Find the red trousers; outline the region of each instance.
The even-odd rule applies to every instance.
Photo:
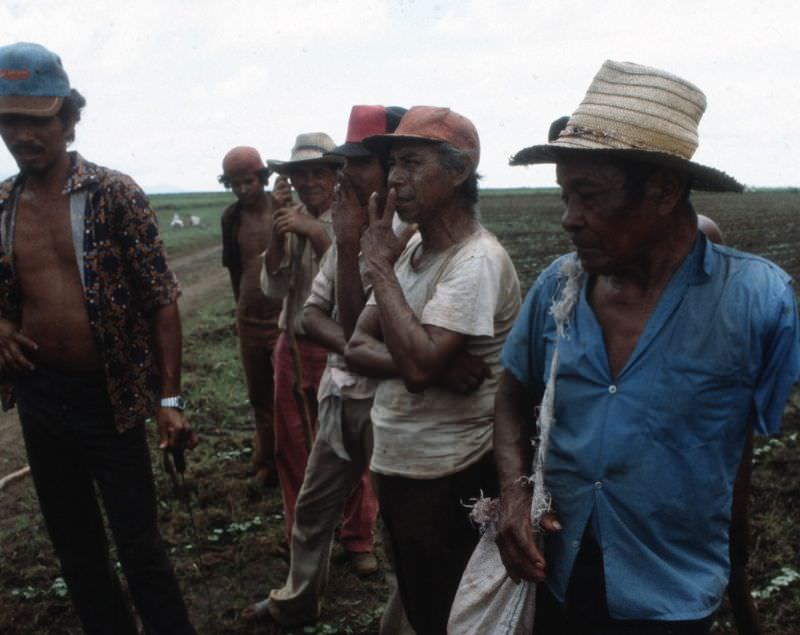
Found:
[[[308,455],[305,432],[300,407],[293,391],[294,381],[294,372],[288,336],[282,331],[276,345],[274,355],[275,381],[275,414],[274,419],[275,441],[275,462],[282,493],[287,540],[291,535],[297,498],[303,482]],[[367,478],[363,478],[357,489],[350,495],[345,506],[340,541],[347,551],[371,551],[373,544],[373,532],[377,502]],[[317,391],[327,358],[327,350],[304,337],[296,337],[303,375],[301,385],[309,407],[314,435],[316,435]]]

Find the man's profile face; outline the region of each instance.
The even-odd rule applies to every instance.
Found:
[[[400,218],[407,223],[417,223],[423,225],[434,217],[443,206],[451,201],[456,195],[456,191],[451,173],[442,164],[438,147],[435,143],[398,141],[392,145],[389,157],[388,187],[395,188],[397,199],[396,209]]]
[[[301,201],[311,210],[321,212],[327,209],[332,202],[336,180],[336,170],[328,164],[310,164],[303,166],[295,166],[290,169],[289,176],[292,185],[296,190]]]
[[[58,160],[66,151],[67,137],[73,127],[65,128],[60,117],[56,115],[49,117],[37,117],[13,114],[2,114],[0,118],[0,134],[22,173],[33,174],[44,172]]]
[[[348,158],[347,163],[342,171],[352,184],[359,202],[363,207],[368,204],[370,195],[374,192],[384,195],[386,188],[386,174],[378,158],[372,156]]]
[[[232,190],[237,199],[242,203],[246,204],[255,202],[263,191],[263,185],[259,176],[253,173],[242,173],[229,176],[228,179]]]
[[[647,196],[637,201],[630,201],[625,190],[625,172],[614,163],[586,160],[560,163],[556,167],[557,178],[565,208],[561,222],[563,227],[569,234],[584,268],[591,273],[610,274],[623,270],[643,257],[658,240],[658,217],[647,205]]]

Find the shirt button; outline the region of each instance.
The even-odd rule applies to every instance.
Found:
[[[602,481],[597,481],[596,483],[595,481],[594,487],[599,490],[600,489],[602,489],[603,485]]]
[[[613,395],[614,394],[617,392],[617,387],[614,385],[610,385],[608,388],[608,392]]]

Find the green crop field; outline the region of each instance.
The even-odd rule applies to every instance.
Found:
[[[252,424],[236,348],[229,288],[217,291],[185,320],[184,382],[190,405],[189,414],[202,440],[190,457],[187,481],[191,492],[192,514],[173,494],[171,483],[158,467],[160,457],[152,453],[157,474],[161,526],[199,633],[376,634],[386,590],[381,574],[362,581],[348,572],[337,545],[321,622],[307,628],[277,630],[270,626],[250,627],[237,619],[241,609],[284,581],[288,565],[281,549],[283,526],[279,491],[263,491],[249,482]],[[757,440],[753,475],[750,576],[765,633],[784,635],[799,632],[800,611],[800,398],[787,408],[782,437]],[[0,633],[79,633],[32,492],[19,499],[22,511],[0,524]],[[776,191],[729,195],[694,195],[696,209],[718,221],[729,244],[773,259],[797,278],[800,274],[800,193]],[[570,249],[559,223],[562,207],[556,190],[520,190],[486,190],[481,197],[481,220],[500,238],[516,264],[523,289],[527,289],[539,271],[556,256]],[[152,196],[170,256],[179,259],[219,244],[219,214],[233,198],[227,193]],[[715,621],[714,635],[735,634],[730,612],[724,604]],[[168,224],[174,213],[200,216],[200,228],[171,229]],[[219,268],[216,254],[197,275],[197,281],[208,275],[206,267]]]

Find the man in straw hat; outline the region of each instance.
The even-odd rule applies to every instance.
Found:
[[[193,633],[181,593],[157,526],[156,497],[144,424],[145,418],[156,417],[162,448],[180,452],[196,442],[182,411],[185,405],[180,394],[181,331],[177,303],[179,287],[167,264],[154,213],[142,191],[129,177],[87,161],[76,152],[66,152],[86,101],[71,85],[58,56],[38,44],[22,43],[0,47],[0,134],[21,172],[0,186],[0,373],[12,379],[30,466],[40,504],[73,603],[86,633],[139,633],[109,556],[107,539],[95,489],[99,491],[133,600],[147,633]]]
[[[510,577],[543,582],[537,595],[537,633],[707,633],[727,583],[732,489],[750,425],[767,434],[777,431],[785,401],[800,372],[800,349],[794,292],[788,275],[766,260],[711,243],[698,229],[689,190],[741,191],[741,185],[723,172],[690,161],[697,144],[697,128],[706,100],[697,87],[662,70],[608,61],[601,67],[581,105],[555,141],[521,150],[511,164],[554,163],[566,208],[561,222],[577,249],[548,267],[532,287],[503,351],[504,374],[496,399],[495,441],[501,486],[501,515],[497,542]],[[545,391],[554,358],[558,360],[549,389],[555,401],[543,403],[553,423],[546,441],[544,485],[551,496],[553,513],[544,517],[544,551],[539,551],[530,520],[531,488],[519,484],[530,468],[530,415]],[[565,306],[565,272],[571,270],[576,294]]]
[[[280,335],[274,353],[275,381],[275,459],[283,500],[287,541],[291,538],[297,497],[303,482],[306,465],[316,428],[317,392],[327,357],[327,349],[308,337],[302,322],[302,311],[323,256],[331,244],[333,233],[331,210],[338,170],[344,163],[343,157],[328,154],[336,145],[326,133],[305,133],[298,135],[289,161],[268,161],[268,166],[290,180],[300,199],[300,204],[287,203],[274,212],[274,228],[262,269],[262,287],[266,296],[283,298],[283,308],[279,318]],[[362,553],[365,545],[371,545],[375,511],[363,489],[359,487],[348,504],[341,533],[344,549]],[[272,193],[284,201],[289,201],[288,183],[278,183]]]
[[[358,375],[348,369],[342,356],[370,290],[363,278],[363,257],[360,251],[360,237],[367,224],[367,205],[372,192],[377,191],[384,202],[386,194],[386,164],[366,149],[361,142],[368,135],[394,132],[404,112],[404,108],[367,105],[356,105],[351,109],[346,142],[328,152],[346,160],[338,179],[332,213],[335,240],[324,258],[304,308],[303,322],[307,335],[330,351],[318,393],[319,409],[319,431],[315,439],[297,501],[291,539],[291,564],[285,583],[269,592],[268,598],[252,606],[243,614],[246,619],[269,615],[276,621],[287,626],[313,622],[319,617],[328,576],[330,555],[335,530],[351,493],[363,488],[361,509],[374,526],[378,508],[371,486],[368,467],[372,449],[372,430],[369,415],[377,380]],[[352,571],[363,576],[378,570],[371,539],[359,544],[348,540],[348,554]],[[402,609],[386,616],[393,622],[403,622]],[[390,621],[381,633],[401,633]]]
[[[265,296],[260,285],[261,257],[270,240],[273,228],[273,197],[265,190],[271,171],[263,163],[260,155],[254,147],[238,146],[226,153],[222,163],[223,172],[218,179],[227,188],[231,189],[238,200],[225,208],[221,218],[223,251],[222,258],[223,264],[229,271],[236,308],[236,324],[241,358],[246,380],[249,400],[254,412],[255,428],[253,462],[256,483],[271,487],[277,483],[274,460],[274,433],[273,424],[274,376],[272,356],[279,333],[278,319],[282,306],[281,300]]]
[[[371,467],[375,474],[381,513],[390,538],[403,605],[415,632],[428,635],[445,633],[449,611],[462,573],[479,537],[463,503],[496,490],[496,475],[491,447],[492,413],[501,346],[519,310],[520,298],[516,272],[506,251],[476,218],[479,139],[473,123],[450,109],[418,106],[409,110],[394,133],[368,137],[363,141],[367,149],[389,158],[388,192],[386,206],[379,206],[376,194],[370,201],[370,222],[362,240],[368,281],[374,289],[345,352],[348,366],[363,374],[385,378],[377,388],[372,409],[374,444]],[[392,216],[395,209],[401,220],[418,225],[419,233],[404,246],[392,230]],[[458,382],[447,379],[450,371],[463,375]]]

